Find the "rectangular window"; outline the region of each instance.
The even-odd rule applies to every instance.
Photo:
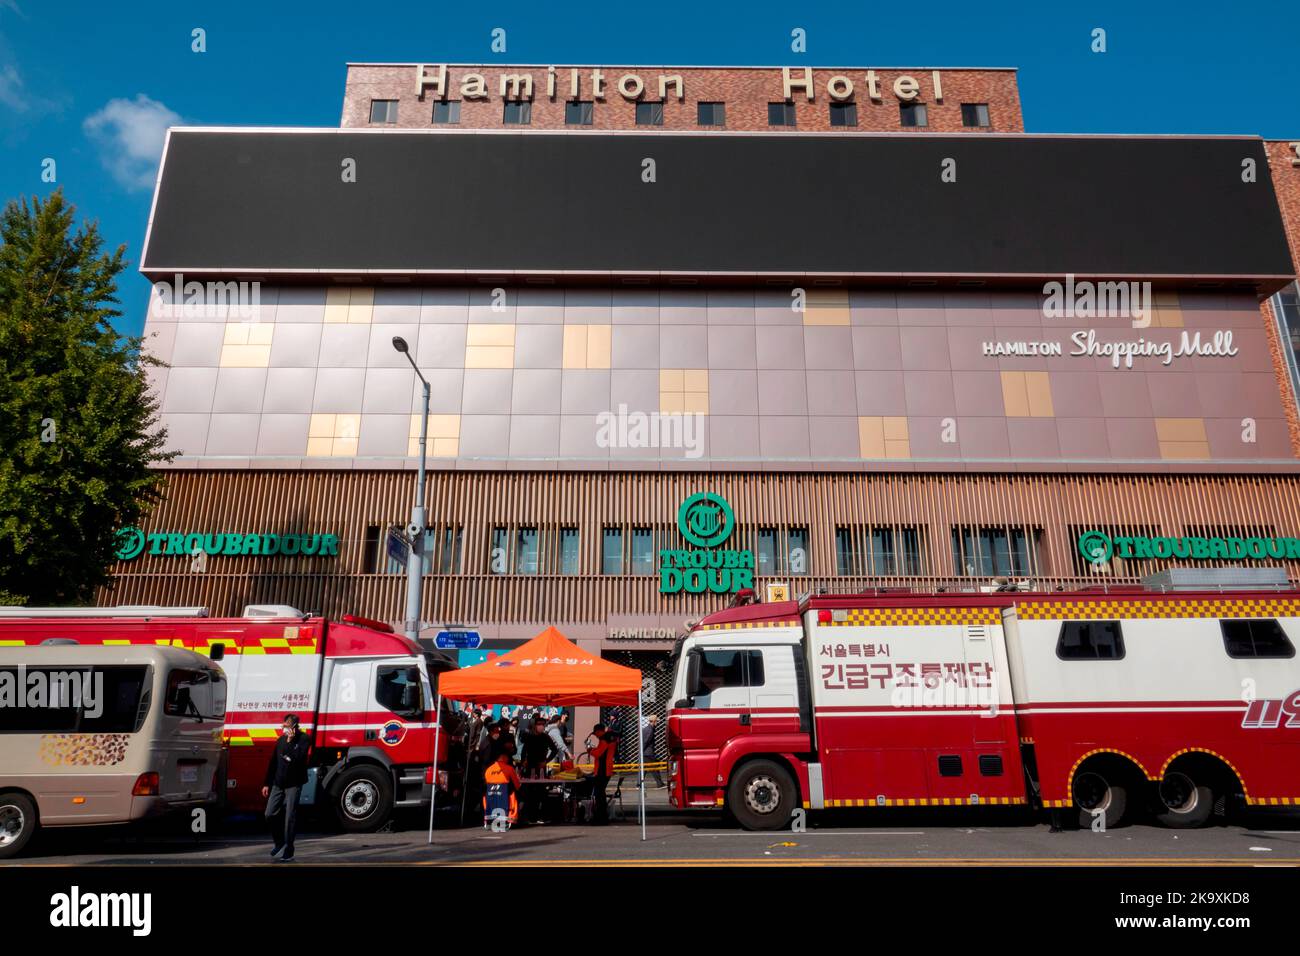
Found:
[[[761,650],[739,650],[709,649],[699,651],[700,663],[698,684],[693,690],[694,695],[707,695],[719,689],[729,687],[762,686],[765,680]]]
[[[423,713],[423,696],[419,668],[411,666],[382,666],[376,669],[376,681],[375,700],[382,707],[392,713],[411,719],[420,717]]]
[[[796,123],[795,105],[789,102],[768,103],[768,123],[770,127],[794,127]]]
[[[654,563],[655,555],[653,532],[651,528],[633,528],[631,532],[631,573],[637,575],[650,575],[655,573]]]
[[[442,547],[439,565],[439,574],[453,574],[460,573],[462,557],[463,529],[459,524],[455,526],[447,526],[444,530],[442,538]]]
[[[711,126],[720,127],[725,126],[725,104],[721,102],[699,102],[697,112],[697,122],[699,126]]]
[[[1037,531],[1021,527],[1005,528],[967,528],[953,528],[952,541],[955,574],[969,576],[1026,576],[1034,573]]]
[[[873,528],[870,532],[871,556],[871,566],[870,573],[879,576],[892,575],[896,573],[896,567],[893,530],[889,528]]]
[[[102,674],[102,699],[84,700],[80,698],[87,668],[27,667],[24,671],[27,681],[41,673],[49,693],[46,706],[32,707],[0,706],[0,733],[135,733],[141,727],[149,709],[149,698],[145,695],[149,670],[143,666],[108,666],[91,669],[91,693],[101,691],[97,684]],[[6,683],[23,690],[16,667],[0,668],[6,675]],[[223,681],[219,704],[224,714],[225,694]],[[218,706],[214,701],[209,710]]]
[[[566,527],[559,530],[559,556],[560,574],[569,576],[578,575],[580,567],[579,528]]]
[[[515,573],[533,575],[540,573],[539,557],[540,553],[540,536],[537,527],[519,527],[517,531],[516,542]]]
[[[508,125],[529,125],[531,121],[531,102],[523,100],[505,101],[503,113],[503,124]]]
[[[490,540],[489,557],[489,573],[504,574],[510,569],[509,556],[510,540],[508,527],[498,526],[492,529]]]
[[[641,102],[636,104],[636,126],[662,126],[664,121],[664,104],[662,100],[657,102]]]
[[[438,557],[438,537],[437,530],[433,528],[426,528],[422,536],[421,545],[421,575],[428,575],[432,573]]]
[[[1064,621],[1058,637],[1057,656],[1063,660],[1121,660],[1125,655],[1121,627],[1119,621]]]
[[[370,123],[392,124],[397,122],[397,114],[398,100],[377,100],[371,99]]]
[[[756,559],[757,567],[755,572],[759,575],[773,575],[778,573],[777,557],[778,551],[778,532],[776,528],[766,527],[760,527],[757,534]]]
[[[897,546],[896,557],[899,575],[909,575],[918,576],[924,574],[924,563],[922,558],[919,529],[914,527],[897,528]]]
[[[983,103],[961,104],[963,125],[967,127],[990,127],[990,122],[988,105]]]
[[[906,128],[917,127],[928,127],[927,110],[925,104],[915,103],[901,103],[900,108],[900,114],[901,126]]]
[[[809,574],[808,528],[789,528],[787,543],[787,570],[792,574]]]
[[[602,575],[621,575],[623,571],[623,553],[622,530],[616,527],[607,527],[603,529],[602,552]]]
[[[835,533],[836,555],[836,574],[843,576],[847,576],[859,573],[858,554],[852,528],[838,527]]]
[[[1277,620],[1273,619],[1256,620],[1221,620],[1220,624],[1226,652],[1230,658],[1278,658],[1289,659],[1295,656],[1294,646]]]
[[[568,101],[565,105],[565,125],[592,125],[594,116],[594,101]]]
[[[378,573],[378,567],[380,550],[381,532],[386,533],[386,529],[383,529],[379,526],[371,525],[366,528],[363,544],[362,565],[362,572],[367,574]]]
[[[830,104],[829,113],[831,127],[856,127],[858,124],[856,104],[852,102],[835,102]]]
[[[175,669],[168,674],[164,713],[170,716],[202,718],[208,720],[223,720],[225,715],[226,693],[224,682],[219,676],[208,670],[186,669]]]
[[[432,120],[433,124],[458,124],[460,121],[461,101],[435,101],[433,109]]]

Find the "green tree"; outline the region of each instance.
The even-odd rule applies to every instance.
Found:
[[[58,190],[47,199],[9,201],[0,217],[0,603],[40,605],[91,602],[97,587],[109,581],[117,529],[139,524],[161,495],[165,477],[150,466],[173,457],[164,451],[165,435],[156,425],[157,404],[146,387],[145,368],[159,363],[141,352],[141,338],[122,338],[111,324],[118,316],[115,279],[126,266],[123,246],[108,255],[94,222],[73,230],[75,210]]]

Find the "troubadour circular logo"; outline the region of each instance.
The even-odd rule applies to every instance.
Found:
[[[1103,564],[1113,556],[1113,544],[1109,536],[1099,531],[1089,531],[1080,535],[1078,545],[1080,553],[1091,562],[1098,565]]]
[[[116,556],[119,560],[130,560],[135,558],[144,550],[146,537],[139,527],[129,526],[120,530],[115,534]]]
[[[724,498],[714,493],[702,492],[688,497],[680,507],[677,522],[681,533],[686,540],[700,547],[715,548],[728,538],[734,528],[735,520],[732,508]]]

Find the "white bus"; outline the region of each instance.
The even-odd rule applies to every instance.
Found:
[[[55,642],[42,646],[0,647],[0,858],[16,856],[39,828],[125,823],[180,808],[200,807],[217,803],[221,785],[222,734],[226,704],[226,680],[219,666],[195,652],[163,645],[78,646]]]

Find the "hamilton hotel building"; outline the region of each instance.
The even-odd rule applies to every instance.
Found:
[[[427,637],[451,624],[479,631],[488,647],[510,647],[552,623],[585,646],[654,672],[686,621],[723,606],[751,582],[760,595],[890,587],[980,590],[1009,579],[1044,588],[1127,583],[1176,565],[1280,566],[1300,576],[1297,254],[1300,244],[1300,144],[1242,136],[1040,135],[1024,132],[1015,70],[981,68],[625,67],[350,63],[338,128],[175,128],[168,133],[140,268],[153,284],[145,347],[164,364],[150,372],[170,450],[165,496],[144,527],[127,533],[103,604],[199,604],[225,616],[256,602],[402,622],[406,573],[388,539],[409,520],[419,456],[421,385],[396,336],[430,386],[423,604]]]

